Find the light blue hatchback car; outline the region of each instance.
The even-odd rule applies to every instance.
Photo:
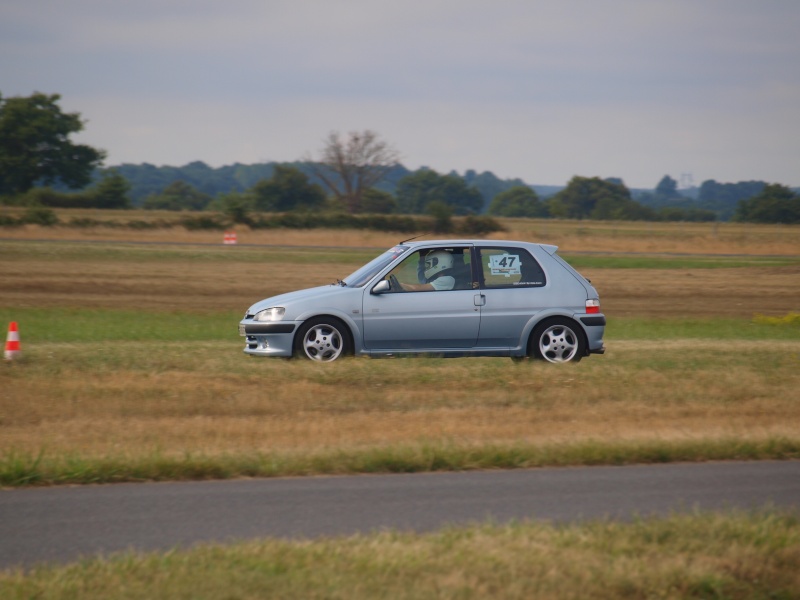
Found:
[[[444,356],[506,356],[516,359],[531,357],[556,363],[575,362],[590,354],[602,354],[605,323],[596,288],[556,254],[557,246],[516,241],[440,240],[399,243],[344,279],[329,285],[293,292],[262,300],[249,308],[238,329],[246,341],[244,352],[253,356],[276,357],[300,356],[314,361],[329,362],[351,354],[374,357],[425,354]]]

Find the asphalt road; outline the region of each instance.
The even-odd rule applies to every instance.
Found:
[[[0,490],[0,568],[46,561],[60,562],[127,549],[160,550],[202,542],[220,542],[270,536],[292,538],[353,534],[389,528],[422,531],[443,526],[492,519],[498,522],[526,518],[566,521],[600,518],[627,518],[695,509],[718,510],[772,505],[800,510],[800,461],[764,461],[613,467],[554,468],[506,471],[243,480],[203,482],[130,484]]]

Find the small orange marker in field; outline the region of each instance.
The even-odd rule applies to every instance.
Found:
[[[223,243],[226,245],[232,245],[237,243],[237,234],[233,231],[227,231],[224,235],[224,239]]]
[[[7,360],[12,360],[20,354],[20,344],[17,322],[10,322],[4,353],[4,358]]]

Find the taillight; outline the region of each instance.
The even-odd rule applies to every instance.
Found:
[[[586,302],[586,308],[585,312],[589,314],[600,313],[600,303],[599,299],[587,299]]]

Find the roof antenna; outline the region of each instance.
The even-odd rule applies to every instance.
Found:
[[[412,241],[421,237],[428,235],[429,235],[433,232],[428,232],[421,234],[411,238],[399,242],[399,244],[404,244],[407,242]]]

